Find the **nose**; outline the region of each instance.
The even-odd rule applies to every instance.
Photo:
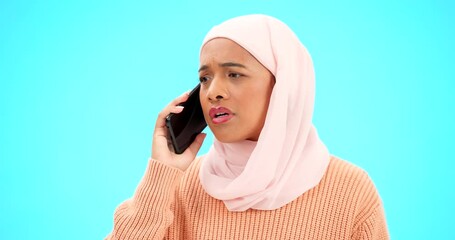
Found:
[[[228,99],[229,97],[227,86],[223,79],[218,78],[214,78],[210,83],[209,87],[207,91],[207,96],[209,101],[212,102],[224,100]]]

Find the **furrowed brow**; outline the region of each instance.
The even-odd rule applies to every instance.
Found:
[[[208,69],[208,66],[207,65],[203,65],[199,68],[198,72],[204,71],[204,70]]]
[[[232,62],[227,62],[225,63],[219,64],[220,67],[238,67],[245,68],[247,67],[243,65],[238,63]]]

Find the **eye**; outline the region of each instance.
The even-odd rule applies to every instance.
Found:
[[[203,76],[199,77],[200,84],[201,83],[205,83],[210,79],[206,76]]]
[[[229,73],[228,76],[230,78],[240,78],[242,75],[238,73]]]

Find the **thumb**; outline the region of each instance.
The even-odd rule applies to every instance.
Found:
[[[205,133],[201,133],[197,135],[197,136],[193,142],[188,148],[186,151],[188,151],[189,150],[195,157],[196,155],[200,149],[207,134]]]

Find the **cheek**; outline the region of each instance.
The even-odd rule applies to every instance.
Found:
[[[204,116],[208,115],[208,111],[209,111],[208,107],[209,105],[208,101],[203,98],[200,97],[200,102]]]
[[[266,114],[268,106],[268,94],[262,91],[250,91],[243,96],[239,102],[243,113],[242,115],[247,118],[246,120],[250,121],[255,124],[261,121],[263,121],[263,119]]]
[[[252,104],[253,103],[251,107],[251,111],[255,113],[255,119],[260,122],[263,122],[267,113],[270,99],[271,95],[272,88],[268,87],[264,87],[262,84],[261,88],[256,91],[253,96],[255,97],[251,99]]]

